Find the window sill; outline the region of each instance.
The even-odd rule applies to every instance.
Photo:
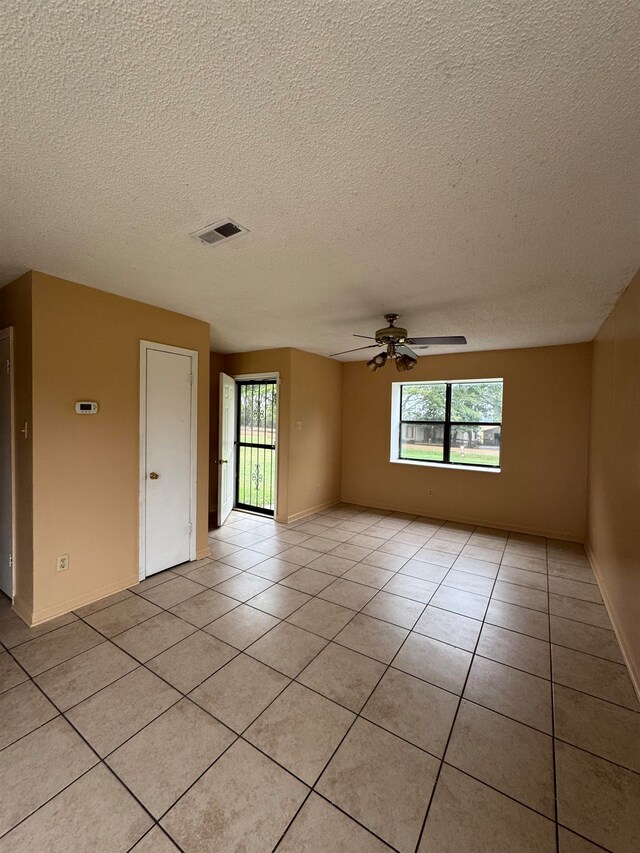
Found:
[[[412,460],[408,460],[396,458],[391,458],[390,462],[394,464],[409,465],[421,467],[433,467],[446,470],[462,470],[496,474],[501,472],[501,468],[497,467],[491,467],[477,466],[462,464],[450,464]]]

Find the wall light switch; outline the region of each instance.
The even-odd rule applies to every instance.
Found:
[[[302,427],[302,421],[300,420],[296,420],[295,423],[295,427],[296,431],[301,431]]]

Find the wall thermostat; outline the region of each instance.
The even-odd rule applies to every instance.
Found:
[[[75,412],[79,414],[96,414],[98,411],[98,406],[97,402],[85,401],[79,401],[75,403]]]

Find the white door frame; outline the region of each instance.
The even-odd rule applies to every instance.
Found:
[[[11,487],[11,550],[12,566],[11,595],[12,601],[15,595],[16,561],[16,466],[15,411],[15,373],[14,350],[14,328],[10,326],[0,330],[0,340],[9,340],[9,355],[10,395],[10,445],[11,463],[10,467]]]
[[[153,350],[192,357],[191,409],[190,498],[190,507],[189,560],[196,560],[197,462],[197,402],[198,380],[198,351],[149,341],[140,340],[140,413],[139,490],[139,581],[146,577],[146,408],[147,399],[146,388],[147,352]]]
[[[277,421],[275,459],[275,474],[274,483],[275,493],[274,512],[273,519],[276,519],[278,508],[278,499],[279,495],[278,488],[278,470],[279,448],[280,418],[280,387],[281,383],[279,371],[271,372],[233,375],[235,382],[250,380],[275,380],[277,388],[276,403],[276,417]],[[248,510],[238,510],[242,512],[251,512]],[[236,432],[239,426],[236,423]],[[259,512],[255,515],[262,515]],[[233,472],[235,477],[237,472]]]

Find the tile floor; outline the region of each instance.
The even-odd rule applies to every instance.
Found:
[[[417,851],[421,853],[586,853],[602,849],[622,853],[640,850],[640,710],[589,564],[580,545],[344,505],[288,526],[234,511],[227,525],[211,534],[211,558],[155,575],[139,585],[35,629],[27,628],[3,600],[0,614],[0,851],[185,852]]]

